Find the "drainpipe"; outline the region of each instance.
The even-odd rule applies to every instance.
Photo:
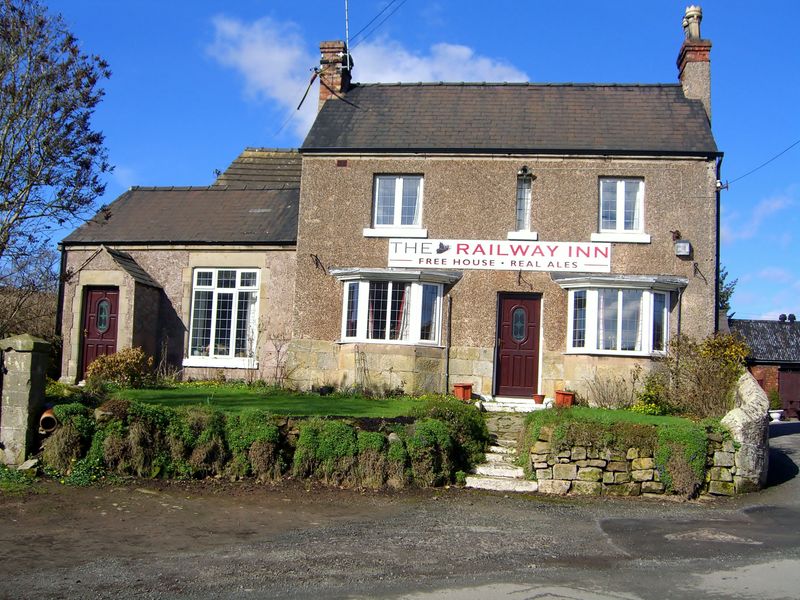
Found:
[[[452,298],[449,292],[447,295],[447,331],[445,347],[445,379],[444,394],[448,393],[450,388],[449,384],[450,374],[450,365],[449,363],[450,359],[451,337],[452,315]]]
[[[720,292],[719,285],[720,259],[720,246],[721,206],[721,194],[722,186],[717,182],[720,182],[722,159],[721,155],[716,162],[716,180],[715,184],[716,192],[716,237],[715,242],[716,246],[715,267],[716,272],[715,281],[714,308],[714,332],[718,334],[719,328],[719,296]]]
[[[61,338],[62,330],[63,306],[65,281],[64,280],[66,268],[66,252],[62,244],[58,244],[58,249],[60,252],[60,263],[57,298],[57,307],[55,327],[55,335]]]
[[[682,305],[682,299],[685,288],[681,287],[678,291],[678,295],[677,328],[677,336],[679,337],[681,334]]]

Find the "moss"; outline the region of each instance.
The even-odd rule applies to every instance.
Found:
[[[423,487],[438,485],[451,480],[453,469],[452,452],[454,444],[446,423],[436,419],[422,419],[413,425],[406,441],[406,445],[410,459],[412,475],[415,483]]]
[[[457,468],[467,470],[483,461],[485,456],[485,451],[489,443],[490,435],[482,413],[474,406],[458,400],[451,396],[435,396],[426,400],[424,404],[413,412],[419,418],[436,419],[445,423],[453,441],[452,459]]]

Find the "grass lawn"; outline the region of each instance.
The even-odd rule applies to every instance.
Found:
[[[407,398],[373,399],[356,396],[333,395],[323,396],[279,390],[226,386],[211,387],[186,385],[177,388],[159,389],[126,389],[115,392],[114,397],[174,407],[203,404],[216,407],[228,413],[238,413],[248,408],[257,408],[267,410],[275,414],[296,416],[325,415],[364,417],[393,417],[409,415],[415,407],[421,404],[418,400]]]

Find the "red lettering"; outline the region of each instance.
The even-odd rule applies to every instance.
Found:
[[[548,245],[547,248],[549,250],[551,257],[553,257],[558,249],[558,246],[552,246]]]
[[[472,253],[474,255],[479,253],[485,255],[486,255],[486,253],[481,244],[477,244],[474,249]]]
[[[458,243],[456,246],[456,253],[459,254],[468,254],[469,244],[463,243]]]
[[[531,253],[531,256],[536,256],[536,255],[544,257],[544,253],[540,246],[536,245]]]
[[[576,248],[576,257],[580,257],[581,255],[585,257],[590,257],[590,248],[583,248],[579,246],[577,247]]]
[[[609,247],[602,248],[600,247],[595,247],[595,252],[594,257],[597,258],[601,256],[604,258],[609,258]]]
[[[513,256],[519,255],[526,256],[528,251],[531,247],[529,245],[511,244],[510,247]]]

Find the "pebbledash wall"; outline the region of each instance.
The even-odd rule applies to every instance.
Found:
[[[545,272],[465,270],[457,283],[445,288],[440,342],[434,346],[341,342],[343,284],[328,273],[336,267],[386,268],[389,242],[387,238],[365,238],[362,231],[371,224],[375,174],[412,173],[424,176],[423,225],[432,239],[503,240],[514,227],[514,202],[518,170],[524,165],[537,175],[533,188],[532,225],[541,241],[589,241],[598,226],[598,177],[642,177],[645,187],[645,229],[651,243],[612,243],[611,248],[611,274],[670,275],[686,279],[685,288],[670,294],[669,328],[672,336],[679,332],[701,338],[714,332],[714,288],[716,277],[716,168],[713,161],[694,159],[545,158],[528,156],[479,158],[427,156],[397,158],[339,155],[330,157],[304,156],[301,192],[296,293],[294,299],[294,332],[290,352],[294,380],[303,387],[324,384],[402,388],[410,392],[443,391],[448,367],[450,382],[471,382],[477,395],[493,395],[498,292],[539,293],[542,299],[540,392],[549,395],[564,387],[579,389],[595,370],[626,372],[644,357],[567,354],[567,292]],[[672,231],[677,230],[694,245],[691,261],[676,257]],[[347,167],[336,166],[344,157]]]
[[[65,250],[66,254],[62,332],[64,341],[62,360],[62,380],[73,383],[80,378],[80,344],[83,336],[75,334],[80,327],[85,289],[91,286],[113,286],[119,289],[117,350],[139,346],[150,356],[161,357],[160,343],[167,343],[167,361],[174,367],[183,367],[184,378],[211,379],[222,373],[230,378],[239,379],[248,371],[257,379],[272,380],[282,358],[279,353],[291,334],[291,306],[295,268],[295,253],[293,247],[256,248],[238,245],[202,246],[148,246],[120,244],[111,250],[125,252],[149,275],[158,287],[138,283],[114,261],[105,248],[96,246],[71,246]],[[255,355],[249,369],[222,369],[210,362],[209,366],[185,366],[188,344],[193,272],[199,267],[222,268],[256,268],[260,275],[258,294],[258,334]]]

